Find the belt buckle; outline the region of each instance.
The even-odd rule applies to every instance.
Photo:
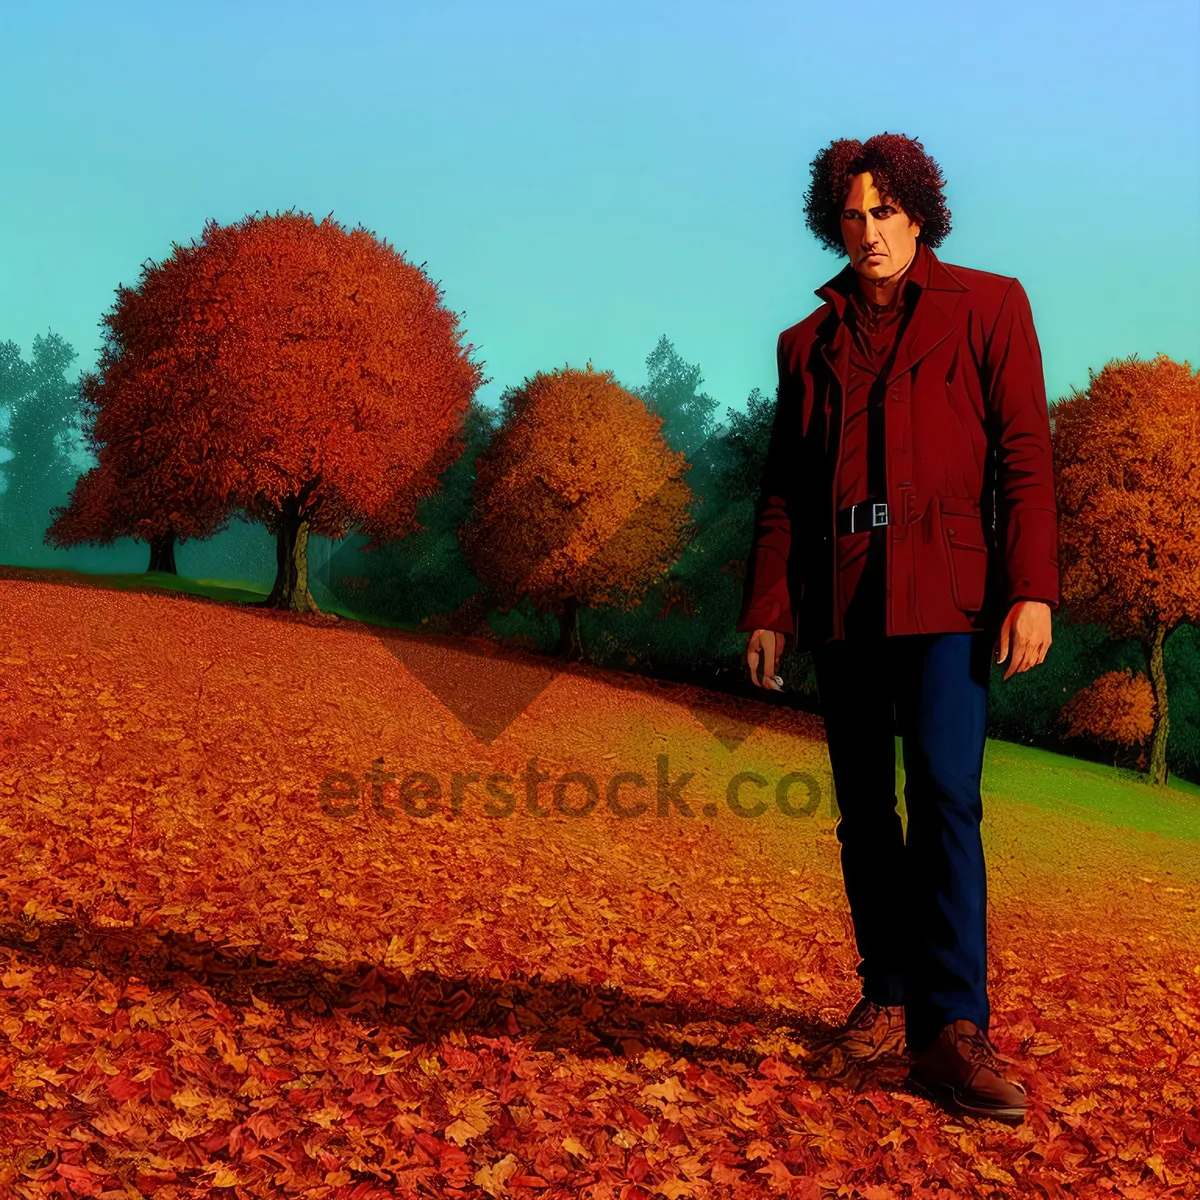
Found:
[[[872,527],[885,526],[888,522],[888,507],[886,502],[875,502],[872,507]]]

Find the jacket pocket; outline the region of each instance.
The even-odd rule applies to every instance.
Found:
[[[989,547],[985,537],[979,504],[967,498],[957,497],[939,497],[942,530],[950,566],[950,578],[954,605],[964,612],[979,612],[984,606],[988,573]]]

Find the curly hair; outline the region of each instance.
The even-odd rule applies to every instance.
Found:
[[[840,214],[853,176],[869,171],[880,195],[897,203],[908,215],[921,223],[920,239],[931,247],[939,247],[951,230],[950,213],[941,190],[945,184],[939,164],[926,152],[919,140],[886,132],[870,137],[865,143],[852,139],[836,139],[811,161],[811,185],[805,195],[806,225],[823,245],[836,252],[845,253]]]

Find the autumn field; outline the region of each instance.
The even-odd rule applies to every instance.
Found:
[[[821,721],[810,714],[584,667],[559,668],[528,654],[317,615],[285,615],[208,597],[94,587],[6,571],[0,592],[0,1197],[440,1197],[862,1197],[1197,1197],[1200,1189],[1200,788],[1152,789],[1132,774],[1004,743],[989,742],[984,781],[993,1039],[1033,1098],[1023,1126],[953,1117],[905,1088],[901,1058],[839,1075],[808,1049],[859,997]],[[529,764],[544,778],[527,794]]]

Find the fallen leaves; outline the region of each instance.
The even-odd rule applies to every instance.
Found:
[[[820,1081],[808,1075],[815,1011],[846,1012],[856,997],[833,830],[789,826],[786,853],[753,823],[647,826],[533,817],[497,823],[476,812],[385,822],[369,806],[345,822],[319,812],[314,785],[327,770],[376,758],[388,727],[400,732],[385,750],[431,772],[481,762],[516,779],[534,752],[545,770],[598,769],[634,720],[669,728],[669,704],[564,677],[539,700],[538,746],[521,720],[485,751],[389,659],[386,667],[347,632],[157,596],[131,609],[127,596],[0,580],[1,611],[24,658],[6,673],[0,823],[0,1196],[133,1194],[321,1195],[342,1200],[483,1194],[502,1200],[577,1194],[620,1200],[732,1195],[919,1200],[937,1195],[1064,1197],[1101,1191],[1131,1197],[1200,1192],[1200,992],[1195,943],[1127,936],[1120,925],[1064,928],[1062,907],[992,887],[993,1037],[1031,1089],[1035,1111],[1024,1127],[955,1120],[902,1087],[903,1067]],[[568,737],[554,745],[555,705],[586,710],[597,748],[581,761]],[[815,865],[794,864],[798,838]],[[101,626],[108,654],[88,651]]]
[[[471,1180],[490,1195],[497,1198],[506,1194],[507,1190],[506,1184],[519,1169],[519,1162],[513,1154],[508,1154],[494,1163],[481,1166]]]
[[[498,1105],[494,1096],[482,1091],[477,1091],[464,1096],[446,1096],[445,1101],[448,1110],[457,1118],[446,1127],[446,1136],[460,1146],[486,1132],[492,1126]]]

